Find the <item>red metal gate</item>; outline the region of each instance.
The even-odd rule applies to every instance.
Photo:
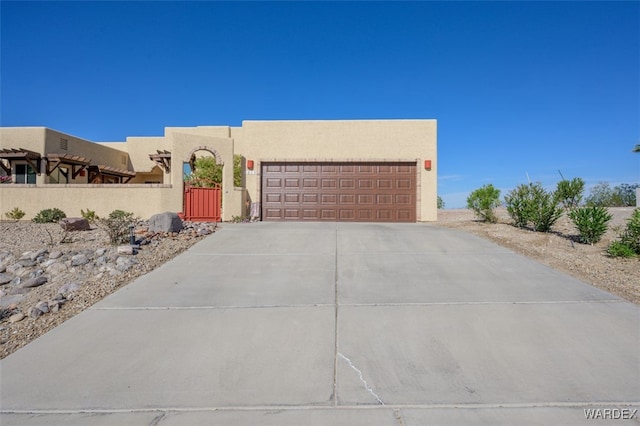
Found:
[[[217,222],[221,221],[221,198],[222,194],[220,185],[216,183],[209,183],[214,187],[208,187],[194,186],[193,184],[185,182],[184,201],[184,216],[185,220],[201,222]]]

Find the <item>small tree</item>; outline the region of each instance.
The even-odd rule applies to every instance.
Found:
[[[603,207],[610,206],[612,202],[613,196],[613,192],[608,182],[600,182],[592,187],[590,191],[590,195],[586,199],[586,204],[589,206],[599,206]]]
[[[437,208],[439,209],[443,209],[445,206],[445,204],[443,200],[440,196],[437,196]]]
[[[209,180],[221,185],[223,178],[223,165],[217,163],[215,157],[197,157],[193,163],[194,171],[193,169],[190,175],[186,176],[186,180],[194,182],[196,185],[207,186]],[[234,186],[238,187],[242,186],[242,155],[234,155],[233,163],[234,179]]]
[[[558,201],[563,205],[565,209],[574,209],[578,207],[582,201],[585,182],[580,178],[575,178],[570,181],[565,179],[558,182],[555,194]]]
[[[497,222],[497,218],[493,210],[500,206],[500,190],[496,188],[491,184],[489,184],[473,191],[467,198],[467,208],[473,210],[477,217],[483,221],[494,223]]]

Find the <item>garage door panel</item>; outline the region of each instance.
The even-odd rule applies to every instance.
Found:
[[[397,179],[396,182],[396,188],[399,189],[405,189],[410,190],[408,189],[413,189],[412,181],[408,179]]]
[[[416,164],[412,162],[333,163],[309,162],[291,163],[281,162],[275,163],[263,162],[261,170],[262,174],[262,220],[359,221],[413,222],[416,218]]]
[[[321,204],[337,204],[337,194],[321,194]]]

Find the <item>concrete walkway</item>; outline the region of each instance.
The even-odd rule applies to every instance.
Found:
[[[640,407],[640,308],[475,236],[426,224],[256,223],[229,225],[170,262],[114,294],[1,361],[1,425],[285,425],[568,424],[599,424],[585,418],[585,409],[617,409],[608,413],[631,414]]]

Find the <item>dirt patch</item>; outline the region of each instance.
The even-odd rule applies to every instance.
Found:
[[[440,210],[438,214],[438,225],[465,231],[489,240],[536,260],[553,268],[562,271],[594,286],[610,292],[637,304],[640,304],[640,258],[625,259],[608,257],[606,253],[607,246],[618,237],[616,227],[624,227],[634,208],[610,208],[609,212],[613,215],[608,231],[599,243],[592,245],[577,243],[577,231],[567,216],[563,215],[554,226],[551,233],[541,233],[515,227],[511,225],[511,220],[504,208],[496,210],[500,222],[493,224],[478,222],[472,211],[466,209]]]

